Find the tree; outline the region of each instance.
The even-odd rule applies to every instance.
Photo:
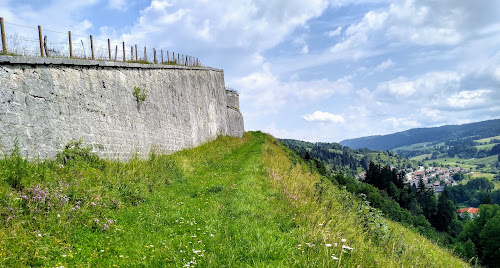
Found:
[[[482,260],[483,254],[483,250],[482,252],[483,245],[481,237],[481,232],[482,234],[484,228],[489,220],[500,214],[500,205],[480,205],[479,208],[479,217],[477,217],[472,221],[468,222],[459,236],[460,240],[465,241],[470,240],[476,245],[476,249],[479,256]],[[485,238],[486,234],[483,234],[482,238]],[[488,231],[485,232],[488,233]]]
[[[483,248],[482,252],[481,263],[486,266],[491,267],[500,267],[500,213],[497,213],[496,216],[487,221],[480,234],[481,244],[482,248]]]
[[[481,204],[493,204],[492,198],[491,197],[489,193],[487,192],[486,192],[482,194],[482,199]]]
[[[497,144],[493,146],[490,152],[490,155],[500,154],[500,144]]]
[[[447,232],[450,230],[450,226],[454,220],[456,221],[457,219],[453,202],[448,198],[448,193],[446,188],[441,194],[438,199],[437,212],[434,219],[434,225],[436,229],[440,231]]]
[[[463,172],[457,172],[459,173],[455,173],[453,176],[453,179],[456,181],[460,181],[464,179],[465,177]]]

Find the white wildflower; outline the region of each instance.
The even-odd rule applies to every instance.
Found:
[[[346,242],[346,239],[341,239],[341,242]]]
[[[328,243],[324,246],[328,247],[332,247],[332,244]]]
[[[353,250],[353,248],[345,245],[342,245],[342,249]]]

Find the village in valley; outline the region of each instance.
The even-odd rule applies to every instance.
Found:
[[[457,185],[456,181],[453,179],[453,175],[468,172],[468,171],[460,167],[447,168],[439,167],[428,167],[426,170],[423,166],[419,166],[418,170],[408,169],[405,171],[407,172],[406,177],[408,183],[418,185],[420,178],[426,184],[427,188],[434,188],[435,193],[439,193],[443,191],[446,184],[452,186]]]

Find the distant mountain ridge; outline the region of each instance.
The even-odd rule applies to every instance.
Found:
[[[442,142],[457,139],[462,139],[467,137],[471,137],[479,139],[494,136],[500,134],[500,119],[494,119],[485,121],[459,125],[447,125],[439,127],[427,128],[417,128],[391,134],[385,135],[370,136],[352,139],[342,140],[340,144],[354,149],[365,148],[372,150],[391,150],[403,146],[424,142]]]

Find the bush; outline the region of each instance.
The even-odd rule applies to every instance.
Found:
[[[102,170],[104,170],[105,166],[104,160],[100,159],[96,154],[91,152],[92,147],[82,147],[82,139],[77,141],[71,141],[65,146],[64,150],[56,155],[56,162],[61,164],[65,166],[74,166],[80,163],[84,163],[91,167]]]

